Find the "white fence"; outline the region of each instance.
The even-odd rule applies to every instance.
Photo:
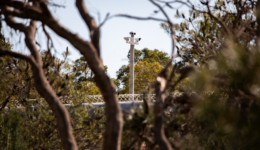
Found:
[[[126,102],[139,101],[143,101],[144,97],[148,100],[153,101],[151,100],[155,100],[156,96],[155,94],[123,94],[119,94],[118,97],[119,102]],[[104,100],[102,95],[89,95],[85,97],[84,103],[104,103]],[[65,104],[70,104],[72,102],[70,98],[71,97],[65,96],[64,97],[60,97],[60,100]],[[175,92],[177,93],[171,93],[171,95],[177,96],[181,94],[182,93]],[[29,99],[26,101],[31,102],[33,102],[37,100],[35,99]],[[41,101],[45,99],[43,98],[38,99]],[[13,102],[17,102],[17,104],[20,103],[16,100]]]
[[[156,97],[156,95],[154,94],[145,94],[147,95],[141,94],[119,94],[118,97],[119,103],[123,109],[127,109],[131,108],[128,106],[132,106],[133,102],[137,103],[135,104],[142,103],[144,97],[149,101],[154,101]],[[105,105],[104,100],[102,95],[87,95],[82,105],[90,105],[91,102],[94,106],[103,106]],[[60,97],[60,99],[65,106],[71,106],[72,102],[70,98],[71,97],[65,96],[64,97]],[[41,99],[35,100],[37,99],[27,99],[27,103],[28,101],[33,109],[34,107],[34,103],[37,102],[42,103],[40,102],[45,100],[43,99],[45,98],[39,98]],[[15,107],[18,108],[23,107],[19,101],[18,100],[14,100],[13,102]],[[175,93],[171,93],[171,95],[176,96],[178,96],[182,94],[183,93],[176,92]],[[8,108],[6,107],[5,107],[6,109]],[[39,101],[37,100],[41,100]]]
[[[155,94],[146,94],[148,95],[140,94],[119,94],[118,97],[119,102],[123,102],[138,101],[143,101],[144,97],[145,96],[147,100],[155,100],[156,96]],[[103,96],[101,95],[89,95],[87,96],[85,101],[89,103],[97,103],[104,102]],[[174,92],[176,93],[171,93],[171,95],[177,96],[182,94],[178,92]]]
[[[144,94],[119,94],[118,96],[118,100],[121,102],[134,101],[142,101],[144,97]],[[86,98],[86,102],[94,103],[103,102],[104,102],[103,96],[101,95],[88,95]],[[155,94],[149,94],[148,96],[147,94],[147,99],[151,100],[155,100]]]

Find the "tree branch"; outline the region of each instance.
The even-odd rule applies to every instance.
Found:
[[[85,22],[89,29],[90,33],[90,35],[92,43],[96,49],[99,57],[100,57],[100,31],[98,26],[97,26],[95,21],[92,16],[90,16],[87,10],[83,0],[76,0],[76,5],[79,11],[81,16]]]
[[[162,19],[158,18],[150,17],[141,17],[133,16],[125,14],[119,14],[112,16],[115,17],[124,17],[132,19],[143,20],[151,20],[163,22],[167,23],[167,20]]]
[[[28,56],[20,53],[9,50],[8,49],[0,48],[0,57],[3,56],[7,55],[10,56],[17,58],[23,59],[31,63],[31,65],[37,66],[37,65],[33,57],[32,56]]]
[[[105,18],[103,22],[97,27],[100,28],[104,25],[104,24],[109,18],[109,13],[107,13]]]
[[[11,26],[13,29],[18,30],[21,32],[25,32],[26,30],[26,26],[25,25],[21,23],[17,23],[13,18],[11,15],[5,15],[5,19],[4,19],[8,26]]]
[[[7,24],[7,25],[16,30],[20,30],[19,31],[24,33],[25,35],[25,42],[28,43],[29,41],[34,39],[36,30],[36,21],[31,21],[29,26],[27,28],[24,24],[20,23],[17,23],[13,18],[13,16],[9,15],[5,15],[5,20]],[[35,59],[38,63],[41,62],[41,58],[35,45],[31,45],[32,47],[30,48],[28,47],[31,53]]]
[[[45,34],[47,38],[47,48],[49,52],[50,50],[50,48],[53,47],[53,42],[48,32],[46,31],[45,26],[43,23],[42,27],[43,31]],[[50,43],[51,41],[51,45],[50,47]]]
[[[163,93],[167,83],[166,79],[167,77],[167,70],[166,68],[161,71],[161,73],[157,76],[157,80],[155,85],[156,101],[154,105],[154,129],[155,135],[154,135],[156,142],[159,146],[161,150],[172,150],[172,147],[170,143],[165,135],[164,130],[163,119],[164,103],[165,97]]]
[[[206,5],[208,10],[207,14],[211,15],[209,16],[211,17],[215,20],[223,27],[226,34],[231,35],[230,31],[222,21],[214,15],[212,13],[210,9],[209,3],[207,0],[207,5]]]

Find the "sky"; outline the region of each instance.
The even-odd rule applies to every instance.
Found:
[[[152,50],[157,49],[167,53],[170,55],[172,47],[170,37],[160,26],[160,22],[154,21],[143,21],[119,17],[113,17],[104,24],[101,29],[101,38],[100,42],[101,48],[101,55],[104,65],[108,66],[108,75],[112,78],[116,78],[116,73],[122,65],[128,65],[127,54],[131,46],[124,41],[124,37],[130,37],[129,31],[133,31],[136,32],[135,38],[141,38],[139,45],[135,45],[135,49],[140,50],[144,48],[148,48]],[[135,16],[147,17],[152,16],[165,19],[161,12],[156,14],[153,11],[159,9],[147,0],[85,0],[85,4],[90,13],[95,19],[98,25],[103,21],[108,12],[110,16],[118,14],[127,14]],[[59,0],[58,4],[63,4],[66,8],[51,8],[55,18],[59,20],[61,24],[84,39],[89,41],[90,39],[88,29],[86,25],[80,16],[75,5],[75,0]],[[60,54],[66,50],[67,46],[72,54],[68,57],[74,61],[82,55],[68,42],[66,40],[59,37],[49,29],[48,30],[54,42],[54,46],[57,51],[56,55],[60,58]],[[167,12],[173,23],[178,23],[182,20],[178,20],[174,17],[176,10],[165,9]],[[8,27],[4,27],[4,35],[11,38],[11,36]],[[44,44],[44,38],[42,33],[36,39]],[[15,44],[13,49],[19,50],[21,46],[26,47],[22,44]],[[189,9],[182,7],[178,11],[187,13]],[[18,38],[15,40],[11,40],[11,43],[17,43]],[[26,50],[21,52],[26,53]]]

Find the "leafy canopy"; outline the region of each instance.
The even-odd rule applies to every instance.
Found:
[[[170,58],[169,57],[167,53],[157,50],[158,49],[152,50],[147,49],[149,48],[145,48],[141,50],[135,50],[135,66],[134,70],[135,76],[135,93],[138,93],[150,87],[152,84],[156,79],[156,77],[162,68],[166,65]],[[117,72],[117,79],[123,87],[120,91],[120,93],[128,93],[129,89],[129,80],[130,66],[128,65],[123,65]],[[130,51],[129,51],[127,56],[129,60],[130,58]]]

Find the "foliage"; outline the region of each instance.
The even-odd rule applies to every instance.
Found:
[[[147,88],[151,88],[152,84],[155,82],[156,78],[156,77],[162,69],[163,67],[157,62],[150,62],[150,63],[146,61],[139,61],[135,66],[135,73],[136,71],[135,80],[135,91],[139,92],[143,90],[150,90]]]
[[[189,87],[198,94],[197,103],[197,108],[194,112],[199,125],[203,126],[203,130],[209,131],[201,137],[203,138],[208,137],[215,137],[205,143],[207,148],[211,149],[215,146],[211,143],[217,143],[223,146],[223,149],[244,149],[248,148],[253,149],[258,149],[260,146],[258,141],[260,132],[258,124],[260,123],[258,118],[260,109],[258,89],[260,88],[258,75],[260,70],[259,60],[260,54],[258,50],[253,47],[241,48],[241,45],[233,42],[232,40],[227,43],[228,47],[221,52],[216,59],[209,62],[210,69],[205,68],[201,68],[201,72],[195,75],[193,81]]]
[[[222,0],[217,0],[219,1],[214,1],[214,5],[210,7],[212,16],[207,13],[206,1],[203,5],[198,5],[199,11],[195,10],[195,6],[193,4],[193,9],[189,9],[189,16],[186,16],[177,9],[176,18],[181,18],[184,20],[179,24],[175,24],[176,35],[177,45],[177,56],[182,60],[178,62],[179,69],[180,67],[192,64],[197,65],[207,64],[208,60],[209,60],[217,55],[221,49],[225,48],[225,44],[226,34],[230,34],[227,36],[239,37],[235,42],[241,43],[244,47],[251,45],[250,41],[255,40],[255,37],[253,32],[256,27],[255,17],[253,9],[255,2],[247,1],[239,1],[231,0],[226,2]],[[169,33],[169,24],[161,24],[162,28]],[[212,15],[217,16],[215,17],[219,19],[214,19]],[[223,22],[224,26],[220,24]]]
[[[7,113],[1,113],[0,116],[0,148],[1,150],[4,149],[21,150],[26,149],[25,139],[23,139],[22,134],[21,136],[22,128],[21,123],[24,121],[22,117],[21,117],[19,113],[13,110],[11,110]]]
[[[90,95],[100,95],[101,93],[97,86],[96,86],[94,78],[94,74],[93,73],[88,66],[87,62],[84,57],[80,57],[79,59],[75,60],[74,65],[70,66],[72,69],[71,77],[73,78],[75,85],[75,87],[78,91],[83,92],[83,91]],[[107,72],[108,67],[106,66],[104,66],[105,71]]]
[[[120,82],[116,79],[115,78],[111,78],[111,79],[114,83],[116,85],[117,91],[118,91],[120,87],[118,86],[120,86]]]
[[[141,61],[145,61],[149,63],[156,62],[157,62],[163,66],[164,67],[167,63],[169,61],[169,57],[167,53],[160,51],[156,49],[152,50],[147,49],[149,48],[145,48],[141,50],[136,50],[135,48],[135,56],[134,60],[135,64],[136,64]],[[130,61],[130,49],[127,56],[127,57]]]
[[[134,71],[135,69],[135,89],[134,89],[136,94],[144,90],[151,88],[152,84],[155,80],[157,75],[162,68],[166,65],[169,60],[169,58],[168,54],[163,52],[156,49],[154,50],[150,50],[146,48],[142,49],[144,50],[136,50],[135,48],[135,66]],[[123,86],[121,90],[120,88],[120,93],[128,93],[129,89],[129,80],[130,66],[128,65],[123,65],[117,72],[117,79],[120,83],[121,86]],[[128,59],[130,59],[130,50],[128,54]]]
[[[0,123],[1,131],[1,138],[7,138],[5,139],[0,139],[1,148],[8,149],[9,147],[12,149],[62,149],[61,145],[58,132],[56,128],[56,122],[53,115],[52,111],[48,107],[45,101],[41,100],[37,100],[37,101],[27,105],[25,105],[19,109],[11,110],[7,109],[0,115],[1,119],[0,118],[1,124]],[[71,107],[67,107],[70,113],[73,130],[80,149],[93,148],[95,149],[100,148],[100,144],[103,139],[102,135],[104,131],[104,126],[105,118],[103,114],[103,108],[95,108],[94,113],[92,108],[87,106],[83,107],[81,105],[84,101],[79,96],[75,95],[72,99],[78,100],[73,102]],[[32,109],[31,104],[35,105]]]
[[[56,122],[53,113],[48,107],[46,101],[43,101],[35,89],[30,66],[26,61],[5,56],[7,57],[1,57],[0,68],[1,66],[0,75],[1,75],[0,86],[1,103],[0,126],[1,135],[0,142],[0,149],[61,149],[60,138],[56,126]],[[75,133],[75,137],[78,142],[80,149],[91,148],[99,148],[101,147],[100,143],[103,139],[102,135],[104,131],[104,126],[105,118],[103,115],[103,108],[95,108],[95,111],[90,113],[91,107],[82,107],[81,104],[88,102],[85,97],[90,94],[96,95],[101,93],[92,80],[81,81],[77,80],[82,76],[75,76],[81,72],[84,74],[90,68],[84,68],[79,64],[84,62],[77,59],[71,66],[71,61],[67,58],[69,54],[68,49],[64,53],[64,59],[60,60],[58,59],[48,51],[41,51],[44,72],[47,78],[50,82],[53,88],[62,101],[63,103],[72,105],[74,107],[69,107],[72,125]],[[70,68],[77,68],[76,72],[70,72]],[[85,76],[90,78],[92,77],[87,75]],[[80,83],[81,87],[77,88]]]
[[[191,11],[189,19],[185,19],[184,14],[177,13],[177,17],[181,17],[186,20],[175,27],[178,34],[177,39],[179,43],[177,53],[180,59],[173,80],[168,82],[171,90],[166,92],[166,97],[163,104],[163,125],[166,137],[174,149],[185,150],[200,150],[225,149],[230,150],[259,149],[260,123],[259,119],[260,109],[259,81],[260,65],[259,61],[260,57],[259,46],[256,41],[260,38],[255,34],[257,27],[255,20],[257,15],[253,14],[255,3],[251,1],[223,1],[219,0],[211,7],[207,7],[208,3],[202,0],[199,12],[194,7]],[[42,54],[47,61],[43,63],[48,78],[57,93],[61,93],[63,103],[69,103],[74,107],[68,107],[75,136],[80,149],[99,149],[103,139],[105,120],[103,108],[96,108],[93,115],[93,110],[87,107],[82,107],[82,103],[86,102],[85,97],[90,93],[99,93],[94,84],[92,74],[83,58],[78,59],[72,66],[66,61],[58,61],[47,52]],[[10,104],[0,115],[0,127],[1,131],[0,146],[15,149],[14,144],[22,149],[61,149],[60,142],[53,115],[45,103],[38,98],[34,105],[36,109],[32,111],[29,99],[25,99],[17,102],[23,106],[14,112]],[[124,130],[122,136],[122,149],[139,149],[144,142],[147,149],[159,149],[158,144],[154,137],[155,133],[154,124],[154,102],[146,97],[149,91],[146,87],[154,82],[156,76],[169,60],[168,56],[162,52],[145,49],[141,51],[135,50],[135,59],[136,91],[143,92],[144,96],[143,104],[128,111],[124,111]],[[1,77],[9,71],[13,71],[20,76],[8,76],[11,84],[19,87],[17,89],[23,96],[26,91],[22,87],[28,87],[26,82],[22,82],[26,76],[25,62],[7,57],[2,59],[0,66],[6,70],[1,72]],[[129,66],[122,66],[117,73],[117,79],[112,79],[119,88],[119,81],[123,86],[123,92],[127,93]],[[185,67],[191,64],[197,65],[196,70],[187,78],[181,78],[185,73]],[[6,96],[4,92],[4,87],[1,87],[1,99]],[[181,93],[176,92],[176,85],[171,83],[178,83]],[[168,24],[161,24],[165,30],[169,31]],[[59,74],[59,68],[64,68],[64,73]],[[7,80],[1,80],[3,84],[8,84]],[[13,87],[7,87],[7,91],[12,91]],[[19,98],[18,94],[12,94],[14,98]],[[212,9],[212,13],[206,12],[208,8]],[[32,95],[33,89],[30,89],[30,95]],[[74,71],[70,74],[71,67]],[[19,65],[14,64],[19,61]],[[184,79],[181,83],[179,79]],[[217,18],[212,17],[212,14]]]

